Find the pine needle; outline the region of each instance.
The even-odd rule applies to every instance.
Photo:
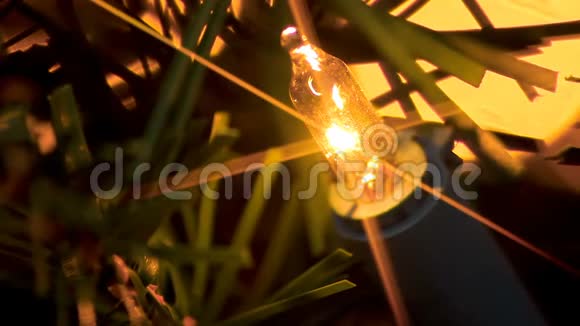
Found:
[[[326,257],[289,283],[270,297],[266,302],[274,302],[297,294],[303,292],[309,291],[324,284],[330,279],[341,274],[352,265],[352,254],[342,249],[337,249],[335,252]]]
[[[312,301],[321,299],[328,296],[350,289],[356,286],[353,282],[344,280],[309,291],[305,293],[296,295],[289,298],[271,303],[239,315],[223,322],[217,324],[220,326],[249,325],[257,324],[276,314],[289,310],[298,306],[307,304]]]
[[[252,191],[252,195],[244,210],[237,228],[236,229],[232,243],[232,248],[239,249],[248,248],[256,227],[258,221],[261,216],[266,203],[265,196],[266,189],[272,186],[278,174],[273,172],[277,169],[277,165],[268,163],[280,161],[280,153],[276,152],[271,152],[267,154],[266,165],[260,172],[254,181],[254,185]],[[204,323],[210,323],[216,320],[223,307],[237,277],[237,273],[240,266],[236,263],[232,263],[223,266],[216,278],[215,286],[207,304],[207,309],[205,309]],[[272,176],[268,180],[264,176]]]

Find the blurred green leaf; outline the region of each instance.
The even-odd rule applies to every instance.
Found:
[[[4,234],[0,234],[0,244],[9,247],[30,253],[32,252],[31,244],[29,241],[21,240],[21,239]],[[48,258],[51,252],[45,248],[40,248],[40,254],[43,259]]]
[[[197,200],[188,202],[181,205],[180,213],[181,213],[183,219],[184,229],[186,236],[191,248],[195,248],[195,242],[198,236],[196,230],[199,228],[196,224],[197,218],[197,214],[194,213],[195,206],[194,204]]]
[[[32,214],[40,214],[55,219],[69,228],[81,228],[93,230],[98,233],[103,231],[103,217],[99,207],[95,198],[91,196],[80,193],[68,188],[65,188],[52,182],[47,179],[37,178],[31,186],[30,195],[31,208]]]
[[[146,295],[147,297],[147,290],[142,281],[140,277],[134,270],[130,269],[129,268],[129,273],[128,273],[131,283],[137,294],[137,300],[140,306],[144,309],[146,309],[148,305],[147,302]]]
[[[194,62],[188,69],[185,81],[181,88],[180,99],[177,104],[177,113],[172,124],[172,131],[175,137],[171,146],[172,149],[169,154],[168,161],[175,160],[184,142],[185,128],[194,108],[202,93],[202,88],[204,79],[207,69],[201,64]],[[223,27],[230,2],[230,0],[216,0],[214,9],[204,32],[203,37],[199,45],[196,49],[196,53],[206,58],[209,57],[210,51]]]
[[[546,90],[554,92],[557,86],[558,72],[524,61],[510,54],[480,42],[471,39],[467,37],[456,35],[445,35],[444,41],[474,59],[482,63],[487,69],[515,80],[532,86],[536,86]]]
[[[152,199],[146,200],[130,201],[124,205],[110,208],[106,213],[107,231],[106,238],[114,240],[118,239],[122,239],[127,242],[133,241],[145,243],[159,227],[162,221],[174,211],[177,210],[182,201],[171,200],[162,195]]]
[[[163,298],[156,293],[149,289],[147,297],[151,298],[152,306],[153,306],[152,319],[155,325],[173,325],[178,326],[182,325],[179,317],[177,313],[172,306],[165,302]]]
[[[213,263],[233,263],[238,264],[241,266],[249,266],[251,263],[250,255],[246,250],[228,247],[218,247],[214,246],[209,249],[197,249],[193,250],[186,246],[174,244],[170,246],[142,247],[134,246],[132,252],[137,255],[146,255],[158,257],[158,258],[169,261],[175,264],[192,264],[198,260],[206,260]]]
[[[245,207],[238,226],[235,232],[232,243],[232,247],[239,250],[249,247],[251,238],[253,237],[257,223],[263,212],[266,203],[265,196],[266,189],[271,187],[274,183],[278,174],[274,173],[278,167],[276,164],[267,164],[270,162],[278,162],[280,157],[280,153],[274,151],[268,153],[265,161],[265,165],[255,179],[252,191],[252,195]],[[240,267],[239,263],[233,262],[223,266],[216,277],[215,287],[208,301],[204,317],[204,323],[210,323],[217,319],[237,277],[237,273]],[[265,178],[265,176],[270,176],[270,178]]]
[[[189,291],[189,287],[185,280],[185,273],[182,272],[176,264],[167,262],[167,268],[173,285],[173,289],[175,296],[175,301],[174,305],[176,310],[179,312],[180,316],[185,316],[191,314],[190,308],[191,304],[190,300],[191,294]]]
[[[362,2],[342,0],[332,0],[334,1],[323,0],[328,7],[334,10],[340,15],[348,20],[354,27],[360,31],[377,50],[379,54],[384,60],[388,62],[404,76],[408,81],[417,85],[418,89],[430,104],[434,105],[450,101],[448,98],[437,86],[433,78],[425,74],[415,61],[408,48],[402,43],[393,27],[385,23],[386,19],[384,13],[376,12]]]
[[[180,260],[184,259],[183,263],[187,264],[192,263],[195,259],[193,251],[188,247],[176,245],[175,235],[172,226],[170,216],[166,216],[155,232],[150,238],[148,242],[148,246],[138,245],[134,243],[128,243],[130,251],[132,256],[153,256],[159,259],[158,265],[160,274],[171,279],[172,292],[175,298],[175,307],[178,311],[181,317],[190,313],[190,297],[189,287],[186,283],[185,273],[181,268]],[[154,293],[155,298],[160,304],[164,304],[174,319],[178,319],[177,315],[172,307],[166,304],[163,298],[163,287],[167,284],[165,279],[160,279],[158,284],[161,284],[161,293]]]
[[[272,295],[266,302],[272,302],[280,300],[284,298],[292,296],[302,292],[306,292],[321,286],[334,277],[341,274],[353,264],[352,256],[353,255],[342,249],[337,249],[335,252],[326,257]]]
[[[87,145],[84,134],[82,123],[73,89],[70,85],[65,85],[54,91],[49,97],[51,108],[53,125],[55,129],[56,136],[63,155],[67,171],[72,172],[84,167],[89,166],[92,162],[92,156]]]
[[[256,305],[270,290],[279,275],[280,270],[289,255],[289,245],[291,242],[299,224],[298,213],[299,204],[297,196],[292,195],[290,201],[286,201],[282,209],[276,226],[270,238],[271,240],[266,250],[263,260],[255,277],[256,283],[246,299],[245,306],[252,307]]]
[[[5,144],[19,142],[28,142],[32,140],[26,123],[27,113],[27,107],[18,105],[20,106],[11,106],[0,108],[0,144]]]
[[[196,238],[193,245],[198,250],[208,250],[211,246],[213,240],[215,212],[217,202],[209,197],[202,195],[199,209],[198,230]],[[200,313],[201,308],[201,303],[204,297],[207,285],[209,269],[209,265],[207,260],[198,260],[195,262],[192,286],[192,295],[194,299],[194,314]],[[219,183],[217,182],[213,182],[207,186],[217,192]]]
[[[28,230],[28,226],[24,218],[24,216],[20,216],[16,214],[11,210],[5,207],[0,207],[0,233],[4,233],[8,234],[13,233],[23,233]]]
[[[402,44],[414,57],[424,59],[428,61],[442,70],[451,74],[471,85],[475,87],[479,86],[486,72],[486,68],[483,64],[453,47],[449,46],[446,42],[442,42],[437,34],[433,33],[429,33],[427,29],[416,28],[406,20],[388,14],[383,14],[381,21],[384,27],[393,32],[396,36],[396,40]]]
[[[42,297],[47,296],[50,288],[50,278],[49,271],[50,267],[46,260],[46,250],[43,246],[44,231],[43,229],[46,224],[44,219],[41,215],[33,214],[28,219],[30,241],[31,240],[30,246],[32,253],[32,258],[34,263],[35,277],[35,288],[37,296]]]
[[[255,309],[241,314],[218,324],[221,326],[244,325],[252,325],[265,320],[276,314],[289,310],[298,306],[308,304],[308,303],[355,287],[356,285],[346,280],[343,280],[338,282],[315,289],[302,294],[295,295],[286,299],[274,302]]]
[[[222,134],[218,135],[209,143],[201,147],[197,153],[193,154],[196,158],[193,164],[196,166],[200,166],[204,164],[207,164],[215,162],[223,162],[227,158],[231,156],[229,150],[234,143],[238,140],[240,136],[238,130],[233,129],[227,133],[229,134]]]
[[[302,202],[304,215],[303,221],[306,225],[307,233],[309,241],[311,253],[313,257],[321,257],[327,249],[327,239],[325,238],[328,233],[328,227],[331,222],[332,210],[328,202],[328,188],[330,183],[329,180],[330,174],[319,174],[317,182],[317,190],[313,197],[308,200]],[[302,189],[308,189],[310,175],[306,175],[303,177],[305,181]]]
[[[214,114],[207,155],[200,156],[204,158],[210,157],[205,161],[207,162],[213,159],[218,159],[226,153],[235,140],[236,141],[239,135],[238,131],[230,128],[230,115],[226,112],[219,111]],[[190,236],[191,241],[194,248],[205,250],[209,249],[213,240],[214,226],[214,222],[216,211],[217,200],[202,194],[199,207],[198,222],[198,231],[196,236]],[[193,308],[194,315],[198,315],[201,311],[202,307],[202,302],[205,296],[209,273],[209,266],[208,261],[202,260],[197,260],[194,267],[192,286]],[[219,181],[214,181],[207,185],[212,191],[219,191]],[[191,220],[194,213],[186,211],[184,217],[189,214]]]
[[[156,145],[158,145],[159,137],[166,122],[171,109],[178,99],[179,93],[188,72],[187,66],[191,63],[190,58],[179,52],[176,52],[173,60],[164,76],[159,92],[159,96],[145,130],[142,149],[140,155],[139,161],[149,161]],[[194,50],[204,27],[210,18],[213,8],[217,5],[217,1],[205,1],[201,6],[191,17],[183,33],[182,45],[190,50]]]
[[[385,19],[393,24],[391,29],[400,35],[404,45],[414,54],[419,49],[419,57],[424,58],[443,70],[475,86],[479,84],[474,84],[457,75],[453,70],[448,70],[447,66],[454,66],[459,58],[440,56],[444,65],[430,59],[424,55],[433,55],[433,49],[444,47],[457,53],[472,62],[476,62],[483,71],[479,71],[481,78],[487,69],[516,80],[551,91],[555,91],[557,80],[557,72],[522,60],[509,53],[465,36],[449,34],[441,34],[427,28],[391,15],[385,14]],[[465,68],[459,64],[458,69]],[[477,73],[472,76],[476,79]]]

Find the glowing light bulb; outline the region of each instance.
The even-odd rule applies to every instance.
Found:
[[[363,93],[360,87],[353,77],[348,67],[344,62],[313,45],[293,27],[288,27],[282,32],[281,43],[290,55],[293,72],[289,90],[290,97],[296,109],[313,122],[308,127],[313,137],[322,149],[338,176],[340,181],[352,189],[367,193],[373,193],[376,181],[384,172],[380,163],[383,156],[389,154],[372,145],[393,148],[394,132],[384,132],[387,127]],[[341,169],[348,163],[359,163],[360,170],[351,170],[349,175],[341,174]]]
[[[334,124],[326,130],[326,140],[328,143],[335,151],[343,153],[356,150],[360,147],[359,142],[359,134],[355,131],[350,131],[345,129],[337,124]]]
[[[293,73],[289,91],[291,99],[296,109],[311,120],[316,127],[309,126],[310,132],[321,147],[326,155],[331,160],[347,160],[368,162],[372,161],[376,154],[367,150],[364,145],[364,135],[369,128],[383,124],[382,120],[365,96],[344,62],[313,45],[293,27],[288,27],[281,34],[281,44],[288,52],[292,61]]]

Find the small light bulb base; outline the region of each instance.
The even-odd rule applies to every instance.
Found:
[[[444,151],[440,145],[434,143],[429,137],[416,135],[401,144],[389,163],[403,173],[408,174],[406,179],[400,175],[385,176],[383,184],[383,197],[375,201],[353,200],[341,195],[340,184],[334,183],[331,187],[329,194],[329,200],[335,214],[335,223],[337,230],[341,236],[354,240],[367,241],[367,237],[361,224],[361,220],[371,218],[377,218],[384,238],[390,238],[407,230],[421,221],[436,204],[438,200],[435,196],[424,191],[419,186],[420,182],[435,188],[446,188],[450,175],[449,169],[444,158]],[[408,177],[412,176],[413,182]],[[443,147],[447,148],[451,145]]]

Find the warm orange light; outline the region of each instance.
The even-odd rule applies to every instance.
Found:
[[[290,86],[290,96],[296,109],[311,120],[315,126],[309,126],[311,133],[332,163],[341,163],[335,161],[357,161],[365,163],[374,160],[376,155],[365,151],[363,138],[365,131],[372,127],[383,124],[382,120],[365,96],[344,62],[311,44],[293,27],[289,27],[282,32],[282,44],[289,52],[293,66],[293,74]]]
[[[344,101],[340,94],[340,88],[335,83],[332,88],[332,98],[335,104],[339,110],[343,110],[344,108]]]
[[[303,55],[304,59],[310,64],[311,69],[318,71],[321,71],[320,62],[320,60],[316,52],[312,46],[308,44],[295,48],[294,53]]]
[[[326,130],[326,140],[336,153],[344,153],[360,149],[359,138],[360,138],[359,134],[355,131],[350,131],[334,123],[331,127]]]
[[[554,93],[539,91],[541,96],[533,101],[529,100],[513,79],[488,71],[480,86],[476,88],[455,78],[449,78],[439,81],[438,85],[483,129],[524,136],[543,140],[548,144],[557,139],[575,123],[580,109],[580,84],[566,82],[563,77],[558,85],[558,90]],[[548,1],[514,1],[491,0],[479,2],[496,28],[501,28],[556,23],[578,19],[580,1],[574,0]],[[481,28],[461,1],[449,0],[429,1],[408,20],[412,22],[439,31],[471,30]],[[580,55],[580,37],[574,37],[546,39],[546,44],[536,52],[521,53],[521,59],[555,71],[563,72],[562,77],[572,74],[580,76],[580,66],[577,59]],[[384,76],[378,63],[372,62],[351,67],[361,84],[368,98],[374,98],[390,90],[390,86]],[[424,121],[443,122],[418,93],[412,93],[411,98]],[[379,113],[383,116],[404,118],[405,114],[398,103],[392,103],[379,109]],[[432,71],[434,67],[423,60],[418,62],[425,71]],[[511,153],[517,157],[522,157],[522,153]],[[406,8],[403,4],[398,10]],[[442,15],[449,19],[441,19]]]
[[[374,184],[382,171],[380,162],[384,155],[368,149],[368,141],[376,141],[377,130],[381,131],[381,127],[385,127],[381,118],[367,99],[345,63],[311,44],[292,26],[282,32],[282,44],[288,51],[292,60],[293,72],[290,88],[290,97],[297,110],[313,122],[313,126],[308,126],[311,133],[331,163],[337,174],[339,180],[355,191],[365,189],[367,193],[374,193]],[[392,140],[385,139],[384,143],[392,143]],[[368,135],[371,130],[373,139]],[[354,166],[358,166],[355,170],[350,170]],[[344,171],[347,164],[349,171]],[[369,197],[370,201],[375,197]]]

